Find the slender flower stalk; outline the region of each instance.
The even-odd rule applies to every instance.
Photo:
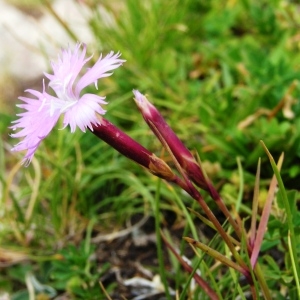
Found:
[[[216,300],[220,299],[216,292],[213,291],[206,281],[205,281],[195,272],[193,275],[193,277],[198,284],[210,298],[212,300]],[[165,236],[163,235],[165,234],[161,234],[161,236],[169,250],[171,251],[182,266],[187,272],[191,273],[194,271],[192,267],[185,261],[169,242]]]
[[[126,157],[132,160],[145,168],[154,175],[176,184],[180,186],[184,189],[186,189],[185,183],[176,175],[173,172],[167,164],[161,159],[138,143],[117,127],[103,117],[98,114],[99,123],[102,125],[94,125],[91,131],[92,133],[115,149],[120,153]]]
[[[12,130],[22,129],[20,131],[11,135],[14,138],[23,138],[23,140],[13,147],[11,151],[19,151],[28,150],[22,162],[28,166],[41,142],[51,131],[62,114],[64,115],[63,124],[63,128],[70,126],[71,132],[74,132],[77,126],[84,133],[88,127],[92,131],[95,124],[100,124],[96,116],[98,114],[103,115],[105,112],[101,105],[106,104],[105,97],[92,94],[82,94],[83,89],[92,83],[98,88],[97,83],[98,79],[110,76],[112,71],[122,65],[125,60],[120,59],[120,53],[115,54],[111,52],[102,59],[102,55],[93,66],[87,69],[81,77],[79,75],[85,65],[92,57],[86,58],[86,44],[77,43],[74,49],[63,49],[56,62],[51,62],[53,74],[44,73],[49,80],[48,87],[54,91],[55,96],[50,95],[46,90],[44,80],[43,83],[43,91],[41,92],[32,89],[26,90],[33,97],[19,97],[19,99],[25,103],[16,105],[26,111],[18,114],[19,118],[13,122]]]

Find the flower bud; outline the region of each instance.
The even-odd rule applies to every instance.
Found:
[[[150,128],[158,138],[164,146],[176,160],[189,178],[191,180],[197,185],[205,190],[209,190],[209,186],[206,178],[203,173],[201,168],[194,158],[190,151],[187,149],[174,132],[169,126],[154,105],[149,102],[146,97],[136,90],[132,90],[135,96],[135,101],[138,107],[142,114],[144,119]]]
[[[168,165],[161,159],[134,140],[121,130],[104,118],[98,115],[99,123],[101,124],[93,125],[93,131],[90,131],[111,146],[123,155],[139,164],[147,169],[153,174],[164,179],[169,181],[173,181],[176,176],[172,171]]]

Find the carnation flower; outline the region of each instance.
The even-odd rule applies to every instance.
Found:
[[[98,89],[97,80],[101,78],[110,76],[113,70],[119,67],[125,60],[119,59],[120,53],[115,54],[111,52],[103,58],[100,56],[95,65],[90,68],[80,77],[79,74],[85,65],[92,57],[85,58],[86,52],[86,44],[77,43],[74,49],[63,49],[61,54],[56,62],[51,62],[53,74],[44,74],[50,80],[48,85],[54,92],[56,96],[49,95],[46,91],[44,81],[42,92],[30,89],[25,91],[36,97],[19,97],[19,99],[25,103],[16,105],[26,111],[16,115],[20,118],[12,122],[14,125],[10,127],[14,130],[21,129],[20,131],[11,135],[14,138],[24,138],[21,142],[14,146],[11,151],[17,151],[28,150],[22,162],[28,165],[31,161],[36,150],[41,142],[51,131],[59,119],[60,115],[64,114],[63,124],[63,128],[69,125],[72,133],[78,126],[84,133],[88,127],[92,131],[94,126],[100,124],[97,114],[104,115],[105,111],[101,105],[106,104],[103,97],[93,94],[81,94],[82,90],[93,82]]]

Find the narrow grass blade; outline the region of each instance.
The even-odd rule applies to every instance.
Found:
[[[213,223],[209,220],[203,216],[201,214],[190,208],[188,208],[189,211],[197,217],[205,224],[214,230],[217,231],[217,230]],[[228,234],[230,241],[231,239],[232,243],[236,245],[236,246],[240,246],[240,242],[236,240],[236,239],[229,235]]]
[[[197,269],[198,269],[203,258],[204,257],[200,257],[195,265],[195,266],[189,276],[187,282],[186,280],[185,285],[181,293],[179,300],[183,300],[186,299],[186,295],[188,291],[188,288],[192,278],[193,278],[196,273]]]
[[[241,160],[238,156],[237,161],[239,177],[239,190],[237,199],[235,209],[238,215],[240,208],[243,196],[244,188],[244,181],[243,170],[241,162]]]
[[[235,269],[229,268],[229,271],[233,280],[235,283],[235,288],[238,292],[242,300],[246,300],[246,299],[243,292],[239,282],[238,277],[236,274],[238,274],[233,270]],[[225,251],[227,255],[230,255],[229,247],[225,246]],[[233,297],[236,298],[236,297],[233,293]]]
[[[285,209],[289,231],[290,245],[289,250],[291,258],[293,261],[294,266],[293,267],[294,278],[297,283],[296,285],[297,289],[298,297],[300,300],[300,289],[299,282],[300,272],[299,259],[297,253],[297,242],[295,233],[294,228],[293,219],[290,205],[288,199],[288,198],[282,179],[279,172],[280,168],[277,167],[274,160],[272,156],[263,142],[262,140],[261,143],[263,147],[269,158],[273,170],[277,180],[278,181],[279,191],[281,195]]]
[[[103,284],[100,280],[99,283],[99,284],[102,291],[108,300],[112,300],[112,298],[110,297]]]
[[[258,207],[259,187],[260,178],[261,164],[261,159],[259,158],[257,169],[256,176],[254,191],[252,209],[251,220],[250,237],[249,242],[250,240],[250,245],[251,249],[253,247],[256,235],[257,214]]]
[[[205,292],[212,300],[219,300],[219,298],[217,294],[213,291],[206,281],[202,278],[196,273],[194,273],[194,278],[197,283]],[[168,241],[165,236],[161,233],[161,236],[164,242],[170,251],[172,252],[183,267],[185,270],[191,273],[193,272],[193,268],[189,265],[187,263],[179,254],[174,248]]]
[[[79,39],[77,36],[67,23],[57,14],[52,5],[50,1],[48,0],[46,2],[45,0],[46,7],[50,13],[54,18],[65,30],[73,41],[78,41]]]
[[[226,265],[236,270],[247,277],[249,276],[248,271],[243,268],[242,267],[226,257],[217,251],[202,243],[193,239],[188,237],[184,237],[184,241],[185,240],[192,245],[200,249],[212,257]]]
[[[275,176],[275,174],[272,178],[269,189],[265,205],[264,206],[261,218],[254,243],[253,250],[252,249],[251,260],[250,258],[252,268],[254,269],[259,253],[267,225],[269,218],[270,213],[271,211],[271,207],[274,197],[277,185],[277,180]],[[283,155],[281,155],[279,159],[278,164],[278,165],[280,169],[283,161]]]
[[[158,180],[155,198],[155,208],[154,206],[155,223],[156,240],[157,248],[157,253],[159,265],[160,274],[165,291],[167,299],[171,299],[171,294],[170,296],[169,289],[167,280],[166,271],[164,265],[163,251],[161,235],[160,228],[160,204],[159,206],[160,198],[160,192],[161,180]]]
[[[31,183],[32,189],[32,190],[28,206],[26,210],[25,217],[26,223],[29,224],[34,212],[34,210],[38,197],[39,193],[39,189],[41,181],[42,176],[41,171],[41,167],[37,160],[33,158],[32,162],[34,169],[34,175],[35,175]]]
[[[288,243],[289,251],[291,258],[291,262],[293,271],[295,278],[296,286],[298,294],[298,298],[300,299],[300,289],[299,274],[297,273],[297,269],[296,265],[298,265],[298,263],[296,259],[298,257],[294,257],[294,255],[291,240],[291,235],[289,230],[288,235]]]

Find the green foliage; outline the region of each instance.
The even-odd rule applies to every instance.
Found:
[[[113,20],[112,25],[97,12],[95,3],[95,13],[91,23],[96,38],[103,49],[119,49],[128,61],[120,73],[123,78],[127,78],[126,83],[120,80],[119,93],[123,94],[136,87],[148,93],[150,99],[164,110],[171,125],[183,139],[189,134],[193,139],[186,138],[189,148],[197,148],[203,159],[227,162],[223,167],[234,168],[236,156],[244,157],[248,169],[253,169],[263,150],[257,145],[260,139],[264,140],[272,153],[291,152],[299,148],[299,136],[296,129],[299,115],[299,103],[296,99],[299,94],[299,85],[295,82],[295,88],[290,88],[299,77],[297,46],[293,40],[297,28],[292,23],[297,21],[292,5],[281,6],[279,2],[255,2],[245,1],[224,3],[220,1],[212,1],[205,5],[190,1],[152,1],[151,5],[140,1],[128,1],[126,7],[121,6],[120,12],[114,11],[114,5],[106,5],[107,12]],[[126,115],[126,111],[132,112],[131,105],[123,105],[110,113]],[[252,115],[253,120],[242,128],[237,125]],[[286,106],[286,110],[273,111],[280,102]],[[294,114],[290,120],[286,115],[290,104]],[[289,105],[282,100],[288,97],[294,99]],[[287,170],[294,165],[293,161],[287,161]],[[294,176],[299,175],[299,171],[294,168]],[[203,152],[203,148],[215,151]],[[288,20],[288,13],[292,18]],[[179,124],[178,117],[182,120]]]
[[[258,141],[263,140],[274,157],[285,154],[281,175],[287,192],[291,215],[287,216],[281,194],[276,195],[259,259],[269,287],[275,299],[297,299],[288,235],[290,228],[286,217],[292,221],[298,243],[296,253],[299,257],[300,217],[299,213],[300,151],[300,78],[299,25],[298,4],[294,1],[229,1],[161,0],[97,1],[84,1],[90,9],[89,24],[96,49],[93,59],[97,59],[100,52],[119,51],[127,62],[99,85],[100,95],[107,95],[108,104],[106,117],[151,151],[171,161],[143,121],[133,101],[132,89],[139,89],[158,107],[170,125],[187,146],[199,154],[207,172],[216,184],[229,207],[241,200],[240,210],[247,221],[250,216],[254,179],[258,158],[262,157],[261,189],[265,191],[273,172],[268,159]],[[1,228],[0,236],[1,248],[19,245],[17,250],[30,253],[30,262],[14,266],[0,275],[0,291],[7,291],[15,295],[15,299],[28,299],[25,281],[26,274],[30,271],[45,285],[53,288],[59,293],[66,292],[75,299],[98,299],[102,292],[99,285],[100,278],[112,266],[104,264],[100,266],[92,259],[97,249],[85,235],[88,226],[95,236],[121,230],[133,216],[142,215],[156,218],[156,232],[158,237],[160,227],[166,227],[171,238],[173,233],[166,215],[175,214],[174,227],[184,224],[181,233],[202,239],[223,254],[229,249],[196,218],[186,210],[184,206],[195,207],[188,196],[163,183],[157,189],[157,179],[118,153],[89,133],[70,134],[68,129],[60,130],[58,125],[40,147],[30,167],[24,168],[17,165],[21,155],[9,153],[10,144],[17,143],[9,137],[7,128],[13,117],[4,111],[0,114],[1,122],[0,164]],[[239,274],[215,265],[215,260],[199,252],[191,258],[192,265],[217,292],[221,299],[232,299],[247,293],[249,287],[243,284]],[[182,271],[174,257],[158,252],[160,268],[152,267],[191,299],[206,299],[203,291],[197,285],[193,291],[190,275]],[[237,156],[242,162],[244,180],[242,199],[239,198],[241,175],[237,175]],[[181,253],[187,252],[185,243],[181,241]],[[117,287],[111,284],[104,287],[110,292]],[[209,197],[205,196],[211,207],[216,208]],[[63,259],[49,259],[54,253]],[[215,170],[211,163],[219,163]],[[98,93],[93,87],[89,87],[93,93]],[[170,268],[161,268],[168,263]]]
[[[71,295],[76,296],[77,299],[96,299],[101,295],[101,291],[98,282],[102,274],[109,268],[109,264],[101,266],[101,270],[97,265],[94,256],[95,247],[93,245],[88,251],[83,243],[78,247],[76,247],[71,245],[64,249],[60,253],[63,259],[53,261],[49,270],[49,276],[52,282],[53,287],[58,290],[62,290],[66,289]]]

